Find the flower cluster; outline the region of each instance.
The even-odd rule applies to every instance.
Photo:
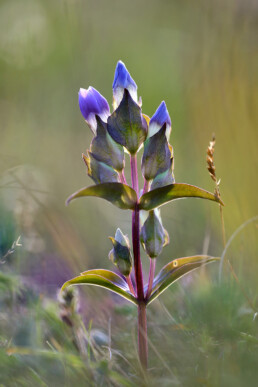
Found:
[[[174,183],[173,166],[173,150],[169,142],[169,138],[171,130],[171,120],[164,100],[151,118],[142,113],[141,102],[137,95],[137,86],[122,61],[119,61],[116,67],[113,85],[113,106],[114,110],[111,114],[107,100],[94,88],[80,89],[79,94],[79,106],[82,114],[94,135],[89,149],[83,159],[87,166],[88,174],[96,184],[116,182],[127,184],[124,172],[125,164],[125,154],[128,153],[134,157],[143,146],[143,153],[141,163],[141,169],[144,181],[143,187],[140,194]],[[160,254],[164,245],[168,242],[168,234],[163,228],[159,209],[154,210],[147,213],[141,212],[141,242],[149,257],[154,258]],[[126,264],[118,265],[119,257],[117,244],[113,249],[116,257],[115,261],[122,274],[127,274],[130,261],[128,251]],[[125,264],[125,259],[122,253],[121,259]],[[120,229],[115,235],[121,235]],[[120,266],[126,268],[121,270]]]

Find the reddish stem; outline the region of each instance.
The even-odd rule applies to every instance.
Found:
[[[122,184],[126,184],[127,185],[126,179],[125,176],[124,171],[123,169],[120,173],[119,171],[119,177],[120,181]]]
[[[140,256],[140,231],[139,212],[139,208],[138,203],[136,203],[135,208],[132,214],[132,238],[133,246],[134,264],[136,287],[137,291],[138,309],[138,339],[139,357],[143,368],[146,369],[147,367],[148,352],[147,343],[147,327],[146,310],[146,306],[144,298],[144,288],[143,283],[142,268]],[[139,193],[138,184],[137,161],[136,155],[131,155],[131,170],[132,188],[136,191],[137,195],[137,202]]]
[[[131,173],[132,187],[136,192],[138,197],[139,192],[138,183],[138,179],[137,162],[137,155],[135,154],[136,155],[131,155],[130,164],[131,162]]]
[[[143,287],[142,268],[140,256],[140,252],[139,223],[139,212],[138,205],[136,205],[136,207],[132,215],[132,234],[133,250],[134,260],[135,278],[137,290],[137,297],[139,301],[144,301],[144,291]]]
[[[131,277],[129,274],[126,278],[129,288],[131,292],[135,297],[136,295],[135,290],[132,282]]]
[[[149,275],[148,288],[146,294],[146,301],[150,297],[153,283],[155,273],[156,259],[154,258],[150,258],[150,266]]]
[[[138,308],[138,338],[139,356],[141,364],[144,370],[148,369],[147,368],[148,362],[148,351],[147,330],[147,325],[146,308],[146,304],[144,303],[139,303]]]

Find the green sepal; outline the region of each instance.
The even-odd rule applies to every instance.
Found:
[[[137,103],[135,103],[127,89],[125,89],[122,101],[116,110],[108,118],[107,125],[107,129],[110,135],[114,141],[123,146],[132,154],[136,153],[141,145],[145,141],[147,134],[147,124],[141,113],[141,109]]]
[[[109,134],[107,130],[107,124],[101,120],[101,119],[97,114],[96,116],[97,126],[96,135],[93,139],[91,143],[90,150],[94,155],[96,159],[112,167],[118,171],[122,171],[124,167],[124,148],[119,144],[115,142]]]
[[[122,275],[127,276],[130,274],[132,267],[132,258],[130,248],[130,244],[128,238],[122,232],[119,228],[118,228],[115,235],[115,238],[110,237],[110,239],[113,245],[113,249],[111,250],[109,254],[109,258],[117,267]]]
[[[108,183],[114,182],[119,182],[119,176],[117,172],[110,166],[105,163],[98,160],[94,154],[88,151],[88,158],[84,153],[82,156],[88,170],[88,176],[91,177],[95,184]]]
[[[146,252],[150,258],[155,258],[161,254],[164,245],[167,241],[167,236],[162,224],[161,220],[157,213],[158,210],[153,210],[149,212],[149,214],[141,229],[141,233],[140,236],[142,244]]]
[[[124,184],[120,183],[105,183],[87,187],[83,188],[73,194],[67,199],[66,204],[68,205],[71,200],[82,197],[98,197],[106,200],[110,202],[119,208],[124,210],[129,209],[134,210],[135,206],[137,202],[137,196],[135,191],[130,187]]]
[[[160,130],[154,135],[148,138],[144,143],[144,149],[141,166],[142,173],[146,180],[151,180],[155,178],[159,174],[166,171],[170,168],[171,164],[171,152],[166,136],[166,124],[164,124]]]
[[[155,189],[146,193],[141,197],[139,205],[139,209],[147,210],[151,210],[169,202],[176,199],[180,199],[189,197],[193,197],[206,199],[214,201],[224,205],[222,201],[218,196],[200,188],[192,185],[181,183],[171,184],[166,186]]]
[[[153,180],[150,187],[150,191],[155,189],[175,183],[175,180],[173,172],[173,158],[171,158],[170,163],[170,168],[167,170],[157,175]]]
[[[107,289],[121,296],[131,302],[137,305],[137,301],[135,297],[131,293],[127,284],[122,278],[112,271],[100,269],[91,270],[84,272],[80,275],[64,283],[60,291],[62,291],[69,286],[74,285],[81,285],[85,284],[99,286]]]
[[[205,264],[221,260],[220,258],[208,256],[201,255],[199,256],[194,256],[175,259],[163,267],[159,273],[154,279],[151,293],[149,298],[146,303],[149,304],[155,299],[173,283],[186,274]],[[145,290],[147,290],[147,286]]]

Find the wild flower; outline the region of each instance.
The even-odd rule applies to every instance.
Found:
[[[171,120],[165,102],[162,102],[150,120],[142,111],[141,102],[137,96],[137,86],[123,63],[119,61],[116,68],[113,86],[113,102],[114,110],[111,114],[107,101],[98,91],[91,87],[79,90],[79,105],[83,116],[90,127],[94,135],[87,154],[83,156],[89,175],[96,184],[89,187],[83,188],[69,197],[67,203],[76,198],[82,197],[93,196],[105,199],[121,209],[132,211],[132,250],[128,237],[118,228],[114,237],[110,237],[113,247],[109,254],[110,259],[116,267],[118,272],[101,269],[89,270],[63,284],[62,290],[71,285],[88,284],[104,287],[118,294],[134,304],[138,309],[138,335],[139,357],[143,368],[147,368],[147,328],[146,307],[174,282],[187,273],[205,264],[220,259],[201,255],[174,259],[161,269],[155,278],[155,261],[169,241],[168,233],[163,227],[159,207],[176,199],[191,197],[207,199],[223,204],[220,197],[195,186],[181,183],[175,183],[173,149],[169,142],[169,138],[171,130]],[[142,266],[140,254],[140,242],[150,260],[149,283],[143,284]],[[141,168],[143,180],[142,188],[139,192],[139,182],[137,170],[137,157],[142,147],[143,151],[141,162]],[[127,154],[130,161],[131,173],[131,186],[127,183],[124,171]]]

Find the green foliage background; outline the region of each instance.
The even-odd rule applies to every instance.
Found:
[[[92,136],[79,111],[77,94],[80,87],[95,86],[112,103],[112,84],[115,65],[119,59],[123,60],[136,82],[143,101],[143,112],[151,116],[161,101],[165,100],[172,119],[171,142],[174,148],[176,181],[194,184],[212,191],[213,184],[206,169],[206,150],[212,134],[216,134],[215,161],[217,174],[221,179],[221,194],[226,205],[224,211],[227,240],[239,225],[257,214],[257,86],[257,53],[255,49],[257,30],[257,4],[251,0],[174,1],[78,0],[2,0],[0,4],[0,234],[0,249],[3,257],[20,234],[23,247],[17,247],[1,266],[0,311],[0,381],[5,385],[45,385],[69,383],[79,379],[82,385],[134,385],[138,383],[136,353],[135,312],[122,301],[102,290],[87,288],[81,294],[81,311],[86,327],[92,319],[92,326],[107,334],[111,329],[111,346],[114,350],[112,361],[105,351],[86,366],[69,338],[71,333],[59,318],[55,297],[58,286],[72,274],[95,267],[112,268],[107,256],[111,247],[107,235],[113,235],[117,226],[130,235],[130,213],[122,211],[98,199],[82,199],[65,208],[65,199],[78,188],[91,184],[80,156],[89,146]],[[223,283],[218,285],[218,265],[214,264],[187,277],[153,303],[149,310],[150,355],[151,381],[142,382],[165,385],[238,386],[255,384],[257,359],[257,283],[257,222],[252,222],[240,233],[228,250],[226,257],[232,264],[240,286],[225,265]],[[205,253],[217,256],[223,252],[219,210],[214,203],[191,199],[172,203],[162,209],[164,225],[170,234],[170,245],[165,248],[157,263],[158,269],[175,257]],[[66,360],[56,358],[56,366],[43,356],[6,355],[6,348],[19,345],[37,351],[49,350],[46,335],[59,355],[66,354]],[[148,268],[147,258],[143,255],[144,267]],[[25,340],[19,343],[18,334]]]

